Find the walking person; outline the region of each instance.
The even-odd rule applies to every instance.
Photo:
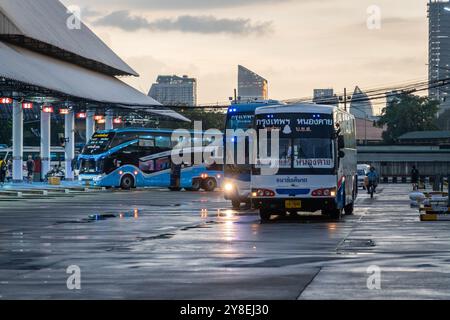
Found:
[[[413,190],[416,191],[419,189],[419,185],[420,173],[416,166],[413,166],[412,168],[411,175],[411,179],[413,187]]]
[[[1,159],[0,160],[0,186],[3,186],[5,182],[7,170],[7,165],[5,160]]]
[[[27,157],[29,158],[28,159],[26,163],[27,173],[27,175],[28,183],[32,184],[31,183],[33,182],[35,167],[35,163],[31,155]]]
[[[8,158],[7,165],[7,172],[6,176],[7,182],[11,182],[12,181],[13,169],[13,162],[9,159]]]

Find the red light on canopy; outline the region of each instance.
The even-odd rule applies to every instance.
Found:
[[[97,120],[97,123],[100,124],[105,124],[106,122],[106,120],[105,119],[104,119]]]
[[[103,120],[103,116],[99,115],[95,116],[94,115],[94,119],[95,121],[99,121]]]
[[[59,112],[61,115],[66,115],[70,113],[70,110],[65,108],[64,109],[60,109]]]
[[[79,119],[85,119],[87,118],[87,114],[83,112],[79,113],[75,116]]]
[[[43,112],[46,113],[52,113],[54,112],[54,108],[51,106],[44,106],[42,109]]]
[[[120,118],[115,118],[113,121],[114,124],[121,124],[122,123],[122,119]]]
[[[33,103],[22,103],[22,108],[26,110],[34,109],[33,108]]]
[[[13,103],[13,99],[12,98],[2,97],[0,99],[0,104],[9,104]]]

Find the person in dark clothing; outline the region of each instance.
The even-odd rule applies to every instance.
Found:
[[[411,178],[413,186],[413,190],[418,190],[419,181],[420,177],[420,173],[416,166],[413,166],[411,173]]]
[[[28,182],[31,183],[33,182],[35,166],[35,163],[32,157],[33,156],[29,156],[27,162],[26,161],[27,174],[28,172],[27,176]]]
[[[1,159],[0,160],[0,185],[3,185],[5,182],[7,170],[7,165],[5,160]]]

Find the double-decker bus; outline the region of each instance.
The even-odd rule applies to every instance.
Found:
[[[223,178],[223,166],[215,164],[207,165],[204,161],[202,164],[184,163],[177,167],[172,163],[172,150],[175,145],[172,141],[172,130],[146,129],[132,129],[128,128],[96,132],[84,148],[78,160],[80,172],[79,181],[91,183],[95,186],[128,189],[139,187],[167,187],[173,190],[179,190],[183,188],[192,191],[197,191],[201,189],[212,191],[221,186]],[[198,148],[187,148],[183,151],[190,154],[193,158],[198,159],[198,153],[203,153],[203,147]],[[173,175],[178,168],[179,184],[173,186]],[[202,145],[209,145],[210,141],[207,136],[203,136]]]
[[[225,149],[224,174],[225,178],[224,187],[224,191],[225,199],[231,201],[234,209],[239,209],[242,203],[250,204],[251,184],[251,163],[249,157],[249,152],[248,148],[251,142],[248,140],[252,137],[246,137],[245,142],[246,146],[245,155],[246,156],[245,163],[238,163],[238,146],[239,140],[237,136],[229,136],[225,133],[226,139],[224,147]],[[257,101],[245,103],[240,103],[232,104],[228,109],[225,128],[236,132],[240,130],[246,131],[253,128],[253,124],[255,116],[255,110],[261,107],[273,105],[279,105],[283,103],[269,99],[268,101]],[[233,164],[226,160],[234,157]]]
[[[339,220],[344,210],[349,215],[353,213],[355,200],[357,196],[357,159],[355,125],[355,119],[351,114],[337,107],[311,104],[284,105],[256,109],[255,126],[258,131],[258,139],[261,139],[259,130],[267,130],[268,138],[268,144],[275,143],[270,139],[275,129],[279,136],[279,150],[277,159],[272,155],[263,155],[258,149],[257,163],[253,166],[252,179],[252,197],[254,206],[259,209],[262,221],[270,220],[271,215],[281,215],[321,211],[323,215],[327,215]],[[269,166],[275,167],[274,171],[266,170]],[[272,150],[271,146],[267,146],[267,150]]]

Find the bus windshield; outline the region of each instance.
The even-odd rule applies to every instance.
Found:
[[[103,153],[107,151],[115,134],[113,133],[95,133],[89,142],[84,148],[82,154],[85,155],[95,155]]]
[[[247,131],[248,129],[252,129],[255,116],[253,111],[253,113],[246,112],[248,113],[243,113],[229,114],[227,119],[226,128],[228,130],[233,130],[235,131],[240,130]],[[244,174],[251,174],[251,165],[246,158],[246,164],[237,164],[237,154],[236,150],[237,138],[232,137],[233,141],[233,145],[235,145],[234,156],[234,164],[230,163],[226,165],[224,170],[227,177],[238,176]],[[226,149],[227,155],[227,159],[229,158],[228,154],[231,154],[232,150]],[[245,143],[248,144],[248,142]]]
[[[242,113],[240,114],[231,114],[228,116],[226,128],[229,129],[233,130],[237,130],[241,129],[244,130],[251,129],[253,125],[254,115],[254,113]]]
[[[273,130],[279,130],[280,139],[279,142],[279,169],[332,169],[335,167],[334,154],[334,138],[335,134],[332,115],[324,114],[265,114],[256,116],[256,123],[258,131],[266,128],[269,132]],[[269,145],[267,150],[272,150]],[[270,138],[268,142],[270,144]]]

